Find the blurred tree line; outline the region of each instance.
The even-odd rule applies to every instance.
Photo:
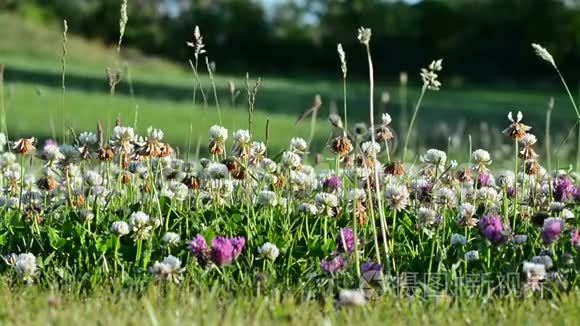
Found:
[[[342,42],[350,62],[349,70],[352,74],[363,75],[365,71],[363,51],[356,39],[356,29],[362,25],[372,28],[373,33],[372,44],[379,76],[385,78],[398,76],[398,71],[417,71],[431,59],[444,57],[446,73],[470,80],[494,81],[499,78],[512,81],[535,79],[553,75],[548,66],[539,64],[530,46],[531,41],[540,43],[550,50],[570,79],[580,77],[576,67],[580,60],[580,0],[435,0],[413,1],[373,0],[286,0],[273,1],[241,0],[129,0],[129,20],[124,43],[148,53],[163,56],[182,63],[193,55],[184,42],[192,40],[194,25],[200,26],[209,56],[217,65],[218,71],[241,73],[248,71],[294,75],[339,74],[336,43]],[[67,19],[72,32],[113,44],[117,41],[120,0],[0,0],[0,9],[18,11],[22,14],[45,21]]]

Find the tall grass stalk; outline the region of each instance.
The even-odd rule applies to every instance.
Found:
[[[551,156],[551,117],[555,102],[553,97],[551,97],[548,103],[548,108],[546,112],[546,116],[545,139],[545,148],[547,163],[548,171],[552,171]]]
[[[371,140],[374,145],[376,142],[376,135],[374,119],[374,70],[370,48],[371,30],[367,29],[361,27],[359,31],[359,39],[365,47],[367,56],[369,76],[369,114],[371,129]],[[385,251],[386,261],[389,262],[389,253],[387,245],[386,229],[387,225],[383,205],[383,200],[380,187],[380,183],[378,167],[374,164],[373,169],[375,194],[377,202],[377,208],[381,226],[382,237],[385,247]],[[373,163],[378,159],[376,153],[373,149],[372,154]],[[389,266],[386,271],[390,271]],[[393,236],[395,230],[393,229]],[[394,228],[397,226],[393,225]]]
[[[411,133],[413,129],[413,126],[420,108],[422,101],[427,89],[428,88],[424,85],[421,90],[421,93],[419,98],[417,102],[411,119],[407,129],[403,151],[402,161],[405,162],[408,147],[409,141],[411,137]]]
[[[128,0],[122,0],[121,6],[120,8],[119,29],[119,39],[118,41],[117,52],[120,53],[121,46],[125,31],[128,20],[128,16],[127,11]]]
[[[253,87],[250,87],[249,73],[246,73],[246,87],[248,103],[248,130],[252,135],[253,119],[253,115],[255,107],[256,96],[258,92],[259,88],[261,84],[261,79],[259,76],[256,80]]]
[[[213,74],[213,70],[209,61],[208,57],[206,55],[205,60],[207,69],[212,87],[214,95],[215,102],[217,109],[219,122],[221,126],[223,124],[219,102],[218,97],[217,90]]]
[[[195,78],[196,86],[194,87],[193,100],[195,105],[195,101],[196,89],[199,87],[200,92],[204,103],[204,107],[207,108],[208,104],[206,95],[203,89],[203,86],[199,77],[197,66],[197,63],[195,63],[191,60],[189,60],[189,63]]]
[[[0,128],[7,138],[8,137],[6,121],[6,112],[4,94],[4,74],[5,66],[4,64],[0,64]],[[10,146],[8,146],[8,147],[10,151]]]
[[[400,115],[401,116],[400,121],[400,130],[404,130],[407,128],[408,120],[407,112],[408,94],[408,89],[407,85],[408,81],[408,76],[406,72],[401,72],[400,74],[399,93]]]
[[[65,98],[66,88],[65,83],[66,79],[66,71],[67,41],[68,24],[65,19],[63,22],[63,34],[62,45],[61,68],[61,81],[62,95],[61,102],[62,136],[62,143],[64,144],[66,141],[66,137],[65,114]]]

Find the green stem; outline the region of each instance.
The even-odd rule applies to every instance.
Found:
[[[410,122],[408,127],[403,150],[403,162],[405,162],[408,145],[413,127],[415,121],[423,98],[427,88],[425,87],[426,86],[422,87],[421,93],[416,105]]]

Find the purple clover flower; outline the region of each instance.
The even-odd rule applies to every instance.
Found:
[[[554,179],[553,184],[554,200],[561,202],[565,202],[572,198],[575,194],[575,188],[571,181],[568,177],[564,176],[559,176],[558,178]]]
[[[480,229],[485,239],[489,241],[494,245],[498,245],[502,243],[507,239],[504,233],[504,226],[500,216],[493,215],[489,215],[482,218],[479,223]]]
[[[564,227],[564,222],[559,218],[548,218],[544,220],[543,229],[541,235],[543,240],[545,244],[550,244],[558,240],[562,231]]]
[[[493,179],[491,175],[487,172],[480,172],[478,176],[478,185],[481,187],[489,187],[493,185]]]
[[[580,233],[578,229],[574,229],[570,234],[571,239],[571,244],[575,247],[577,248],[580,247]]]
[[[341,229],[340,230],[340,236],[336,239],[336,243],[338,250],[343,252],[350,253],[354,252],[355,246],[355,238],[353,230],[350,228],[343,228]]]
[[[344,257],[340,255],[338,255],[331,259],[325,259],[321,260],[320,265],[321,268],[323,272],[328,274],[332,273],[336,273],[342,271],[346,268],[346,261]]]
[[[323,185],[325,191],[332,192],[336,192],[340,189],[341,185],[341,182],[340,177],[336,176],[329,176],[324,180]]]
[[[575,187],[574,189],[574,193],[573,195],[575,202],[580,202],[580,185],[579,187]]]
[[[235,237],[230,240],[233,247],[233,252],[234,260],[238,258],[240,255],[245,245],[245,238],[243,237]]]
[[[197,259],[200,264],[200,265],[204,266],[207,262],[209,258],[210,251],[206,241],[204,237],[203,236],[198,234],[196,237],[194,237],[190,243],[189,247],[193,254]]]
[[[234,247],[232,244],[231,240],[225,237],[219,236],[212,240],[211,253],[210,257],[212,262],[218,266],[228,265],[233,262],[234,258]]]

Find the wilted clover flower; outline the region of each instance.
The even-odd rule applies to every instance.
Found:
[[[209,140],[208,149],[211,154],[219,156],[225,154],[225,142],[228,137],[228,130],[221,126],[217,125],[213,125],[209,131]]]
[[[267,190],[263,190],[258,193],[257,202],[259,205],[271,207],[277,206],[278,202],[277,196],[275,192]]]
[[[273,261],[275,261],[279,254],[280,253],[278,248],[276,245],[269,242],[267,242],[258,248],[258,252],[261,257]]]
[[[512,112],[509,112],[508,119],[511,123],[503,132],[506,135],[519,141],[526,135],[528,131],[532,129],[531,127],[526,125],[521,122],[523,118],[523,114],[519,110],[517,114],[515,121],[513,118]]]
[[[32,283],[34,277],[37,271],[36,258],[33,254],[29,253],[23,253],[16,256],[13,262],[14,264],[13,266],[16,273],[21,279],[29,283]]]
[[[32,154],[36,149],[34,145],[36,142],[36,138],[32,137],[33,138],[20,138],[14,145],[12,149],[17,153],[21,155],[26,156]]]
[[[372,32],[370,28],[362,27],[361,26],[358,30],[357,38],[362,45],[368,46],[370,42],[372,34]]]
[[[384,197],[387,204],[390,208],[396,211],[399,211],[403,209],[408,206],[409,200],[409,193],[407,189],[404,185],[390,185],[385,188]]]
[[[554,59],[550,53],[545,48],[538,44],[534,43],[531,44],[537,56],[538,56],[545,61],[549,63],[554,67],[556,67],[556,64]]]
[[[128,224],[126,222],[122,221],[116,221],[111,224],[111,231],[120,237],[126,235],[130,232],[130,228]]]
[[[549,244],[553,243],[559,239],[560,235],[564,228],[564,223],[562,219],[558,218],[548,218],[544,220],[542,233],[541,233],[544,243]]]
[[[179,283],[182,277],[181,274],[186,268],[181,268],[181,261],[177,258],[171,255],[169,255],[160,262],[156,261],[150,269],[150,271],[157,279],[165,281],[173,282],[177,284]]]

